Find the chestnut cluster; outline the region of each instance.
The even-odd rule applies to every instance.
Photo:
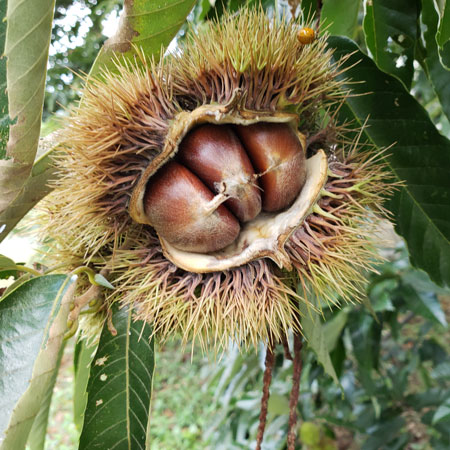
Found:
[[[181,142],[176,157],[159,169],[147,184],[144,200],[144,208],[149,221],[161,237],[178,249],[191,252],[206,253],[221,250],[235,241],[239,234],[242,226],[256,218],[262,212],[275,213],[289,207],[298,195],[305,181],[306,176],[304,151],[297,135],[290,125],[285,123],[260,122],[250,125],[202,124],[190,131]]]

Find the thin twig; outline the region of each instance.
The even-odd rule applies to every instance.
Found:
[[[269,340],[266,351],[265,364],[265,369],[263,379],[263,391],[261,401],[261,406],[257,436],[256,450],[261,450],[261,446],[263,439],[266,423],[268,406],[268,402],[270,394],[269,389],[271,382],[272,377],[272,373],[275,362],[274,348],[273,341]]]
[[[295,450],[297,415],[296,411],[298,402],[302,364],[302,357],[301,353],[302,345],[302,338],[300,334],[294,331],[294,350],[293,373],[292,389],[291,390],[289,404],[289,419],[287,443],[287,450]]]

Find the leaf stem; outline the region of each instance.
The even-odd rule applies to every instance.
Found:
[[[35,276],[40,276],[44,275],[40,272],[32,268],[20,265],[15,265],[14,268],[19,271],[24,272],[26,272],[34,275]]]

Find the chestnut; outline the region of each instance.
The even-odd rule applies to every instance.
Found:
[[[144,197],[144,210],[148,221],[162,238],[179,250],[197,253],[210,253],[223,249],[235,241],[239,235],[242,226],[261,226],[251,221],[259,217],[261,209],[272,214],[288,208],[298,196],[305,181],[306,173],[304,152],[299,138],[288,123],[259,122],[250,125],[200,124],[188,132],[181,141],[175,159],[160,168],[148,181]]]
[[[241,222],[247,222],[256,217],[261,212],[261,198],[254,169],[240,141],[229,125],[204,124],[191,131],[180,144],[178,156],[179,161],[194,173],[216,194],[222,193],[229,197],[225,204]]]
[[[225,207],[215,200],[214,194],[204,185],[200,179],[185,167],[176,162],[172,161],[162,167],[148,182],[144,199],[144,208],[150,222],[157,232],[174,246],[183,250],[201,253],[206,253],[215,251],[225,247],[236,239],[240,230],[239,222]]]
[[[301,143],[291,126],[285,123],[278,123],[260,122],[246,126],[239,125],[235,127],[236,131],[242,142],[253,164],[260,175],[260,183],[264,192],[262,204],[263,211],[276,212],[288,207],[298,195],[306,180],[305,155]]]

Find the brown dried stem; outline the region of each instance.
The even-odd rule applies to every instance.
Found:
[[[263,379],[263,391],[261,401],[261,407],[259,420],[259,424],[257,436],[256,450],[261,450],[261,446],[263,439],[264,432],[266,424],[268,406],[268,402],[270,394],[269,389],[271,382],[272,377],[272,373],[275,362],[274,348],[273,341],[269,340],[267,347],[265,361],[265,369]]]
[[[302,364],[302,357],[301,353],[302,345],[302,338],[300,334],[294,331],[294,350],[293,373],[292,389],[291,390],[289,404],[289,422],[288,426],[287,449],[290,450],[295,450],[296,429],[297,419],[297,415],[296,411],[298,402]]]
[[[293,360],[292,356],[290,352],[289,345],[287,337],[288,336],[284,334],[283,336],[282,334],[281,340],[282,346],[283,344],[284,354],[285,358],[291,361]]]

